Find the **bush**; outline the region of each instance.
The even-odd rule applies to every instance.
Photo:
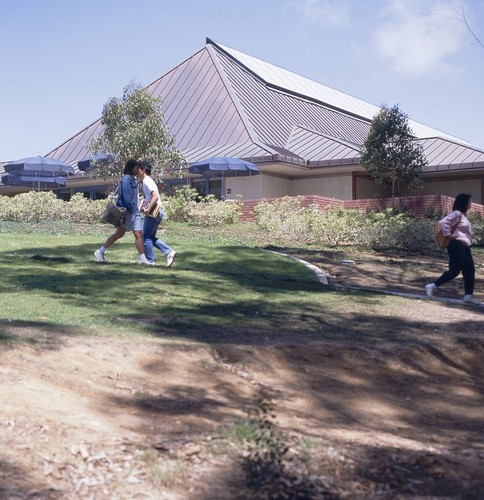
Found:
[[[377,251],[392,249],[404,250],[411,252],[427,251],[436,249],[435,236],[435,229],[436,221],[428,219],[418,219],[406,214],[401,214],[393,215],[389,209],[381,212],[368,212],[367,217],[368,223],[367,228],[363,235],[362,241],[362,245]]]
[[[473,241],[475,246],[484,247],[484,217],[477,213],[471,213],[469,217],[472,225],[473,235]]]
[[[52,191],[40,192],[31,191],[19,194],[14,197],[1,197],[0,210],[0,218],[4,220],[31,222],[37,222],[55,220],[61,219],[63,214],[63,205],[65,202],[57,198]]]
[[[165,219],[168,219],[176,221],[185,222],[189,220],[190,207],[196,204],[196,201],[199,196],[198,191],[188,186],[184,186],[175,190],[173,195],[168,196],[164,194],[160,196],[162,202]]]
[[[106,200],[91,200],[83,196],[83,193],[76,193],[69,202],[65,203],[64,214],[65,219],[74,222],[84,222],[89,223],[96,222],[100,222],[107,202]]]
[[[239,202],[223,201],[219,201],[212,195],[206,197],[204,202],[197,203],[189,205],[187,209],[189,219],[195,223],[211,225],[224,224],[233,224],[239,221],[241,211]]]
[[[364,240],[368,225],[368,221],[366,216],[356,209],[346,209],[339,207],[337,208],[331,208],[317,213],[314,223],[314,229],[319,243],[326,246],[349,245],[361,245]]]
[[[100,221],[106,204],[105,200],[101,200],[93,201],[86,198],[80,193],[78,193],[72,197],[71,201],[67,202],[56,197],[52,191],[47,191],[41,192],[31,191],[27,193],[22,193],[12,197],[0,196],[0,220],[24,222],[37,222],[58,221],[67,220],[73,222],[96,222]]]
[[[302,207],[302,197],[288,197],[271,203],[265,201],[256,205],[254,212],[257,223],[279,239],[288,242],[293,241],[319,244],[323,246],[355,245],[379,251],[390,249],[396,249],[414,252],[436,250],[436,245],[434,240],[436,220],[424,219],[416,219],[410,215],[402,213],[393,216],[390,210],[375,212],[361,213],[358,209],[332,208],[321,211],[315,207]]]
[[[237,202],[218,201],[213,194],[206,197],[200,197],[198,191],[188,186],[184,186],[176,190],[174,194],[169,196],[161,195],[162,201],[163,209],[167,219],[184,222],[193,222],[201,224],[213,225],[218,224],[231,224],[237,222],[240,216],[240,204]]]
[[[302,206],[303,197],[284,197],[273,202],[262,201],[254,206],[254,214],[257,224],[274,235],[277,239],[310,243],[316,240],[313,228],[315,224],[314,218],[318,216],[318,210],[313,207],[306,208]]]

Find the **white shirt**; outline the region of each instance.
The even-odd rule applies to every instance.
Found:
[[[148,203],[150,202],[152,197],[151,193],[154,192],[159,195],[159,191],[157,186],[154,180],[149,176],[145,176],[143,180],[143,184],[142,188],[144,197],[147,201]]]

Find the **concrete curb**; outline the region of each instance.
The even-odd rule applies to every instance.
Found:
[[[350,290],[367,292],[384,294],[388,295],[399,296],[413,299],[437,301],[438,302],[454,304],[478,310],[484,309],[484,303],[477,305],[473,305],[463,304],[462,299],[455,299],[435,296],[431,298],[424,293],[422,294],[407,292],[401,292],[370,288],[360,287],[335,285],[334,287],[343,290]],[[314,272],[320,283],[325,285],[329,284],[327,276],[316,266],[294,256],[287,254],[270,250],[264,250],[266,251],[275,254],[290,258],[304,265],[309,269]]]
[[[270,250],[266,250],[264,251],[290,258],[304,265],[314,273],[318,279],[321,284],[328,285],[328,281],[327,277],[318,267],[303,260],[288,254],[283,253]]]

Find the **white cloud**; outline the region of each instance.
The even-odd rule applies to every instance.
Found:
[[[323,25],[328,24],[339,26],[347,24],[349,20],[348,9],[348,3],[342,0],[286,0],[286,8],[294,10],[302,16],[307,21]]]
[[[446,58],[458,52],[462,48],[464,41],[465,28],[464,24],[456,11],[456,6],[447,0],[392,0],[388,8],[382,12],[383,23],[378,26],[373,34],[373,39],[379,52],[392,66],[396,71],[407,76],[417,76],[429,73],[450,69],[451,67]]]

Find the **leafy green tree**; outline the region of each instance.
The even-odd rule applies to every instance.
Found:
[[[122,98],[110,98],[103,108],[101,123],[104,125],[104,131],[90,142],[89,147],[90,151],[93,156],[101,154],[106,158],[94,162],[94,167],[91,174],[96,177],[105,176],[119,178],[122,174],[124,166],[127,160],[132,158],[146,160],[153,166],[153,175],[155,179],[165,173],[178,174],[186,165],[186,161],[182,154],[175,146],[175,139],[171,135],[165,120],[162,100],[152,96],[142,87],[131,82],[123,90]]]
[[[416,142],[409,125],[407,115],[396,106],[389,108],[383,105],[379,112],[372,121],[370,132],[362,148],[361,163],[378,186],[382,187],[387,186],[391,187],[393,209],[395,209],[395,196],[397,188],[403,188],[415,189],[421,186],[421,181],[420,177],[424,167],[427,163],[421,145]]]

